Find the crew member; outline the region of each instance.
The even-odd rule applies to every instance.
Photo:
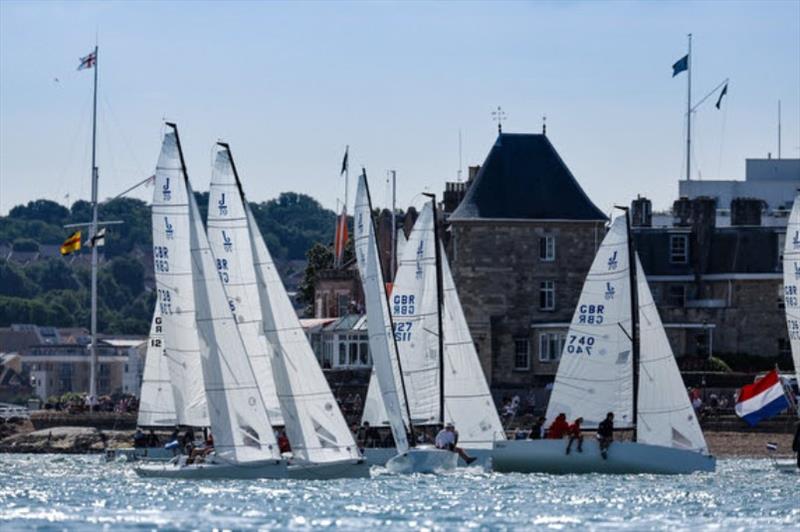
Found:
[[[569,427],[568,432],[569,439],[568,444],[566,450],[566,454],[569,455],[570,454],[572,445],[574,441],[577,441],[577,448],[578,452],[582,453],[582,449],[583,437],[581,430],[581,426],[583,419],[582,417],[578,417]]]
[[[602,458],[607,460],[608,449],[613,441],[614,426],[613,423],[614,416],[613,412],[608,412],[606,418],[599,424],[597,434]]]
[[[453,423],[448,422],[442,430],[440,430],[435,439],[435,446],[439,449],[443,449],[455,452],[465,461],[467,465],[473,463],[476,459],[475,457],[471,457],[462,449],[457,446],[458,434],[454,427]]]

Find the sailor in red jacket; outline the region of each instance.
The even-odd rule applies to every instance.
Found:
[[[561,439],[567,434],[569,429],[569,425],[566,419],[566,414],[560,413],[553,422],[548,429],[547,434],[547,439]]]
[[[568,444],[566,450],[566,455],[570,454],[571,449],[573,442],[577,440],[577,450],[582,453],[582,449],[583,437],[581,430],[581,426],[583,419],[582,417],[578,417],[569,427],[568,432],[569,439]]]

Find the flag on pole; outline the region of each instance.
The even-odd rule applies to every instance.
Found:
[[[341,172],[340,170],[340,175],[344,174],[347,172],[349,163],[348,161],[349,151],[349,145],[348,145],[345,152],[342,163]]]
[[[673,71],[672,77],[674,77],[678,74],[684,71],[688,70],[689,55],[687,54],[672,65]]]
[[[80,58],[80,62],[79,66],[76,70],[80,70],[92,68],[96,65],[96,56],[94,51],[88,55]]]
[[[774,416],[789,408],[790,404],[780,377],[776,368],[755,382],[741,388],[735,408],[736,414],[747,422],[750,426],[754,426],[760,421]]]
[[[715,105],[717,109],[720,109],[723,97],[727,94],[728,86],[727,82],[721,91],[717,101]]]
[[[80,250],[81,246],[81,230],[74,232],[70,237],[66,239],[60,248],[61,255],[67,255],[74,252]]]
[[[102,228],[98,230],[96,235],[92,237],[83,244],[89,248],[97,246],[97,247],[104,246],[105,242],[106,228]]]
[[[336,265],[340,265],[342,262],[344,252],[348,238],[347,219],[346,208],[344,208],[337,221],[334,245],[334,256]]]

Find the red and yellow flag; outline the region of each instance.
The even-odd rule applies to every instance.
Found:
[[[337,224],[334,243],[334,250],[336,263],[341,265],[341,263],[348,238],[347,217],[346,212],[344,210],[337,220]]]
[[[71,236],[64,241],[60,248],[60,252],[63,256],[75,252],[81,249],[81,230],[74,232]]]

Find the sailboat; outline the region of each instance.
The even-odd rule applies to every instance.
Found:
[[[228,144],[219,143],[211,180],[207,229],[209,240],[228,299],[229,306],[235,317],[273,425],[284,425],[292,448],[288,469],[289,477],[328,478],[344,476],[369,476],[369,467],[364,461],[301,326],[247,201]]]
[[[783,257],[784,304],[791,350],[798,386],[800,386],[800,195],[794,200],[787,226]],[[796,460],[777,460],[773,463],[778,470],[800,473]],[[796,412],[800,419],[800,408],[794,403]]]
[[[201,463],[188,463],[181,458],[170,464],[147,464],[134,468],[141,477],[197,478],[283,478],[287,473],[287,462],[282,459],[265,404],[222,283],[202,222],[187,174],[176,125],[168,122],[157,167],[153,209],[154,254],[159,307],[164,325],[164,338],[170,362],[170,376],[175,379],[174,367],[184,374],[176,387],[177,392],[186,392],[187,379],[199,377],[207,406],[208,421],[214,440],[214,451]],[[186,398],[176,393],[176,408],[180,415],[179,400],[186,405]],[[198,367],[199,375],[181,370]]]
[[[396,341],[398,331],[395,327],[389,311],[389,304],[378,249],[366,174],[362,172],[358,184],[355,206],[355,250],[365,295],[369,341],[375,372],[389,423],[395,443],[397,454],[386,462],[386,467],[390,472],[402,474],[413,473],[432,473],[454,469],[457,465],[458,455],[454,452],[438,449],[432,446],[416,444],[412,419],[409,409],[409,401]]]
[[[583,429],[596,429],[609,411],[615,414],[615,430],[631,434],[631,441],[612,442],[605,459],[601,454],[598,441],[588,437],[581,452],[566,453],[567,441],[558,439],[504,441],[496,443],[493,458],[495,471],[564,473],[637,473],[676,474],[715,470],[716,460],[709,454],[701,428],[693,410],[630,235],[629,213],[625,208],[625,216],[619,216],[612,224],[598,251],[587,276],[568,332],[547,411],[548,425],[561,412],[569,419],[584,418]]]
[[[429,201],[422,209],[402,253],[391,295],[391,313],[395,323],[398,349],[408,390],[411,417],[415,426],[453,423],[459,433],[459,445],[481,460],[481,465],[488,465],[495,440],[506,438],[466,322],[444,249],[437,233],[435,201]],[[372,379],[368,391],[364,417],[372,425],[381,421],[373,416],[384,411],[377,382]],[[380,455],[385,460],[391,450],[367,449],[366,455]]]

